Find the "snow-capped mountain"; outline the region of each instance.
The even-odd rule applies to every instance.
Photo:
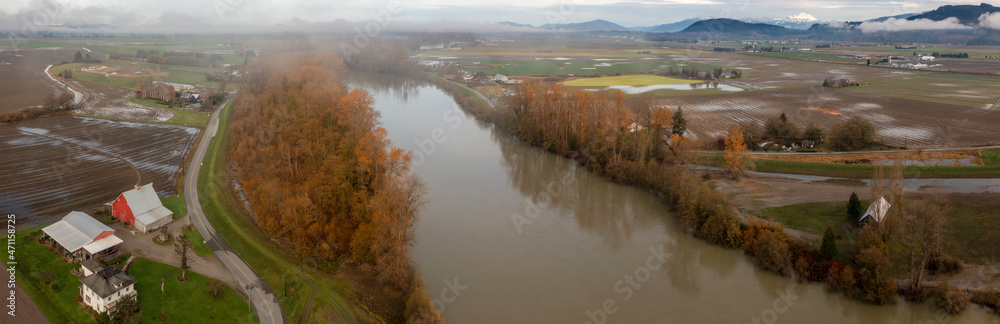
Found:
[[[821,21],[810,14],[802,12],[798,14],[788,16],[783,18],[768,17],[745,18],[740,20],[751,23],[763,23],[787,27],[793,29],[807,29],[816,23],[821,23]]]

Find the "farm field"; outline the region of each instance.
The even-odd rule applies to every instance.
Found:
[[[642,86],[647,85],[674,84],[680,84],[701,83],[701,80],[690,80],[664,77],[652,75],[629,75],[627,76],[601,77],[599,78],[583,78],[564,82],[563,84],[567,86],[580,87],[602,87],[622,85]]]
[[[535,76],[586,75],[594,73],[604,75],[643,73],[664,73],[673,68],[679,71],[685,68],[691,68],[692,63],[682,61],[671,61],[653,57],[638,59],[619,58],[613,59],[594,58],[596,59],[564,58],[553,59],[545,58],[522,60],[477,60],[462,57],[454,60],[461,63],[463,69],[473,73],[482,72],[488,75],[501,74],[512,76]],[[700,71],[709,71],[718,67],[711,65],[693,63]],[[478,61],[480,64],[471,64]]]
[[[0,182],[5,184],[0,190],[0,208],[22,216],[27,226],[42,224],[71,210],[88,210],[98,208],[135,184],[154,183],[160,197],[176,195],[182,166],[198,132],[197,128],[124,122],[73,116],[57,116],[12,124],[0,125],[0,162],[7,171],[0,175]]]
[[[983,109],[987,109],[1000,98],[1000,79],[957,74],[935,73],[923,73],[919,75],[888,78],[880,78],[863,81],[864,85],[860,87],[850,87],[845,89],[853,91],[876,94],[943,104],[951,104]]]
[[[802,128],[812,120],[828,132],[833,125],[854,115],[859,115],[874,123],[877,133],[876,138],[892,145],[916,147],[966,146],[996,144],[1000,139],[996,126],[1000,121],[1000,112],[990,112],[983,114],[981,109],[951,104],[942,104],[918,100],[876,95],[835,88],[812,87],[765,91],[757,91],[723,95],[664,98],[660,101],[672,110],[681,105],[688,119],[689,130],[699,139],[706,140],[722,135],[732,124],[752,122],[762,125],[767,119],[785,113],[791,121]]]
[[[43,71],[48,64],[58,64],[64,61],[72,61],[76,49],[61,48],[57,49],[41,48],[19,48],[15,49],[9,46],[0,46],[0,75],[4,76],[0,80],[0,113],[18,110],[24,108],[43,104],[47,96],[63,89],[57,84],[45,77]]]
[[[87,94],[87,98],[75,109],[75,113],[85,115],[131,120],[161,122],[170,120],[175,116],[172,112],[167,110],[126,101],[132,96],[132,91],[125,88],[110,86],[98,83],[78,80],[80,79],[68,79],[68,83]]]
[[[207,81],[204,75],[208,73],[221,71],[225,69],[181,66],[175,65],[151,64],[140,62],[113,60],[105,60],[98,64],[69,63],[53,67],[52,72],[56,74],[69,69],[73,69],[73,78],[112,86],[134,89],[136,84],[143,81],[143,76],[150,75],[156,80],[162,77],[165,82],[199,85]],[[96,73],[97,68],[105,66],[107,71],[118,70],[124,73],[115,75]],[[143,72],[138,75],[134,72]]]

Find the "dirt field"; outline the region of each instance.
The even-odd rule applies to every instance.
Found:
[[[41,48],[37,49],[20,47],[16,50],[9,46],[0,46],[0,88],[0,113],[19,110],[31,106],[41,105],[47,96],[57,91],[58,85],[51,81],[43,75],[43,71],[47,65],[60,63],[64,61],[72,61],[74,55],[78,48]]]
[[[983,110],[969,107],[890,97],[822,87],[810,87],[778,90],[746,92],[722,95],[665,98],[660,102],[673,109],[681,105],[688,117],[688,128],[699,139],[709,139],[721,135],[734,123],[755,122],[761,125],[769,118],[785,113],[791,121],[802,128],[813,120],[827,131],[836,123],[857,115],[863,116],[875,125],[878,139],[892,145],[915,147],[969,146],[1000,143],[1000,111],[983,112]]]
[[[91,73],[101,75],[108,77],[134,78],[157,77],[167,76],[170,73],[149,71],[133,69],[127,69],[118,67],[101,65],[91,65],[87,66],[76,67],[74,70],[86,73]]]
[[[136,104],[124,100],[132,95],[131,90],[118,87],[114,87],[76,79],[72,79],[68,82],[78,89],[88,94],[87,98],[75,111],[79,113],[91,115],[133,120],[152,121],[166,121],[173,117],[173,113],[167,110]]]
[[[68,116],[57,116],[14,124],[0,125],[0,165],[4,166],[0,176],[0,211],[15,213],[28,224],[37,225],[61,216],[71,210],[90,211],[111,200],[137,183],[154,183],[160,197],[176,194],[181,168],[198,132],[196,128],[111,121],[102,119]]]

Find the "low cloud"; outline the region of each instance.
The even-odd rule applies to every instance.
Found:
[[[925,30],[963,29],[972,29],[972,27],[961,24],[957,18],[952,17],[939,21],[935,21],[927,19],[921,19],[911,20],[891,18],[882,22],[865,22],[857,27],[864,33],[904,31]]]
[[[983,14],[979,19],[979,25],[982,27],[1000,30],[1000,12],[991,13]]]

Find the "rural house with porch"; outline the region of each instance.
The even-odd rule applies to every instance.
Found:
[[[144,233],[154,230],[169,223],[172,219],[173,214],[170,210],[163,206],[153,187],[152,182],[144,186],[137,186],[131,190],[124,192],[112,203],[111,216],[131,226]]]
[[[40,241],[52,249],[70,263],[74,263],[89,260],[101,260],[116,257],[123,240],[114,235],[113,229],[82,212],[72,211],[60,221],[42,229],[43,235]]]

